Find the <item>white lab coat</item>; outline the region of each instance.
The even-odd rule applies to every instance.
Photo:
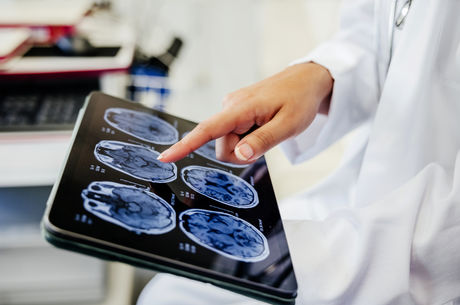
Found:
[[[295,196],[280,205],[299,287],[299,294],[296,304],[361,304],[365,305],[448,304],[460,304],[460,17],[460,0],[414,0],[402,30],[395,30],[393,54],[388,72],[389,50],[388,30],[391,1],[349,0],[343,16],[340,34],[298,62],[314,61],[328,68],[335,79],[330,111],[328,117],[319,115],[305,132],[283,144],[288,157],[295,162],[301,162],[315,155],[353,129],[358,128],[356,139],[347,152],[339,169],[324,181],[306,193]],[[192,287],[172,276],[163,276],[150,285],[139,300],[139,304],[226,304],[257,304],[250,300],[236,297],[216,289],[211,291],[207,285],[194,283]],[[166,296],[168,287],[172,291],[176,291],[174,300],[158,300],[159,290]],[[182,301],[178,295],[185,288]]]

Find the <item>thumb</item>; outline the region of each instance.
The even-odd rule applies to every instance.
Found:
[[[235,156],[239,161],[248,162],[252,161],[262,156],[267,151],[289,137],[291,135],[290,130],[286,127],[287,123],[282,120],[283,116],[278,114],[270,121],[247,135],[236,144],[234,151]]]

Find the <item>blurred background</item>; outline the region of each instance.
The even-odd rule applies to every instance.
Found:
[[[262,79],[284,68],[292,61],[305,55],[316,46],[333,35],[339,24],[340,0],[124,0],[102,1],[80,0],[65,1],[47,0],[0,0],[0,304],[133,304],[144,285],[154,276],[153,272],[117,263],[111,263],[55,249],[45,243],[40,235],[39,225],[50,189],[56,178],[63,161],[77,113],[87,93],[95,89],[138,101],[149,107],[161,109],[190,120],[198,122],[220,110],[223,95]],[[299,165],[291,165],[278,148],[271,150],[266,156],[278,201],[312,186],[337,167],[346,142],[346,138],[312,160]]]

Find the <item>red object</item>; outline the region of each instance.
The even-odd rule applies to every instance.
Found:
[[[13,25],[5,24],[1,24],[0,27],[3,28],[29,28],[32,32],[32,42],[37,45],[42,44],[53,44],[60,38],[66,35],[73,34],[75,30],[75,26],[71,25],[46,25],[48,26],[40,25],[15,24]]]
[[[29,38],[22,43],[20,44],[13,50],[8,54],[2,55],[0,55],[0,64],[1,64],[16,56],[18,56],[22,54],[28,50],[31,44],[31,40]]]
[[[90,77],[99,76],[105,73],[124,72],[128,71],[129,67],[124,68],[120,68],[106,69],[95,70],[75,71],[55,71],[35,72],[13,73],[9,74],[8,71],[0,71],[0,80],[5,79],[11,80],[12,79],[28,79],[36,77],[43,79],[44,77],[52,79],[53,78],[64,77]]]

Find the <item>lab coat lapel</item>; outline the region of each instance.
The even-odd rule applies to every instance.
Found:
[[[388,72],[388,76],[383,88],[382,94],[358,181],[356,202],[357,206],[369,203],[380,198],[403,184],[430,163],[445,163],[443,157],[448,156],[451,162],[455,160],[456,148],[460,142],[459,136],[440,143],[435,135],[444,132],[449,132],[441,121],[444,119],[443,111],[450,111],[444,107],[439,107],[439,103],[445,103],[434,98],[433,91],[439,88],[439,79],[434,72],[440,59],[440,36],[445,18],[442,17],[449,12],[448,6],[437,5],[436,1],[414,1],[399,42],[395,47],[392,62]]]

